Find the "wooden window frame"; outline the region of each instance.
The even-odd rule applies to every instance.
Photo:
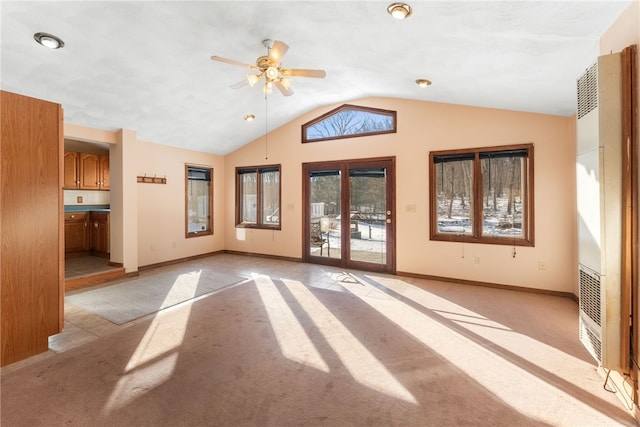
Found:
[[[368,136],[393,133],[397,133],[397,112],[392,110],[388,110],[362,106],[348,104],[344,104],[306,123],[301,126],[301,139],[302,143],[312,143],[333,140]],[[345,135],[341,135],[329,137],[312,139],[307,139],[307,128],[313,126],[322,121],[332,116],[348,110],[353,110],[375,114],[388,116],[392,118],[393,128],[388,130]]]
[[[214,169],[210,166],[191,164],[185,164],[185,238],[201,237],[202,236],[213,235],[214,220],[213,215],[213,203]],[[202,231],[189,231],[189,186],[190,182],[189,175],[189,170],[192,169],[208,170],[210,175],[209,196],[209,229]]]
[[[270,165],[265,165],[245,167],[236,167],[235,176],[235,191],[236,195],[235,200],[235,222],[236,228],[268,229],[271,230],[281,230],[282,218],[282,169],[280,164],[274,164]],[[262,181],[262,174],[264,170],[268,172],[276,168],[279,174],[278,203],[279,220],[277,224],[264,224],[262,221],[262,200],[263,196]],[[240,178],[242,174],[256,172],[256,223],[244,223],[242,219],[242,187]]]
[[[534,246],[535,225],[534,218],[534,144],[519,144],[514,145],[464,149],[429,152],[429,175],[430,183],[429,188],[430,210],[430,239],[436,241],[443,241],[521,246]],[[482,172],[480,155],[492,152],[498,153],[515,150],[526,150],[525,163],[526,170],[523,175],[527,181],[524,183],[525,199],[525,206],[522,213],[522,223],[523,237],[484,236],[482,232],[483,214],[483,202],[476,203],[483,200]],[[436,173],[437,173],[434,160],[436,156],[473,156],[472,204],[473,208],[471,217],[473,234],[459,234],[438,232]]]

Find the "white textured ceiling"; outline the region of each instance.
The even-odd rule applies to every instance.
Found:
[[[631,1],[450,1],[411,1],[415,14],[405,21],[394,20],[385,12],[389,1],[232,1],[169,1],[87,1],[1,2],[1,89],[61,103],[68,123],[110,130],[124,128],[137,131],[139,139],[224,155],[262,135],[267,124],[269,131],[317,107],[370,96],[395,97],[563,115],[575,113],[575,79],[597,58],[599,38]],[[288,68],[326,69],[326,79],[294,78],[292,84],[295,95],[286,98],[276,91],[268,99],[268,120],[265,124],[265,100],[260,87],[229,88],[246,76],[246,69],[209,60],[213,54],[251,64],[266,51],[261,42],[267,38],[285,41],[290,48],[282,63]],[[33,42],[33,33],[46,32],[62,37],[67,46],[52,52]],[[429,78],[434,84],[426,89],[416,87],[416,78]],[[254,113],[258,120],[248,124],[241,119],[245,114]]]

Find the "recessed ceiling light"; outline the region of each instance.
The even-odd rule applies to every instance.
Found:
[[[426,88],[427,86],[431,85],[432,82],[430,80],[426,79],[417,79],[416,82],[417,85],[422,88]]]
[[[58,49],[64,47],[64,42],[58,37],[54,35],[42,32],[34,34],[34,39],[41,45],[50,49]]]
[[[243,117],[245,121],[249,121],[248,122],[255,120],[256,116],[252,114],[248,114]]]
[[[387,8],[388,13],[394,18],[399,20],[408,18],[412,14],[412,10],[411,6],[405,3],[391,3]]]

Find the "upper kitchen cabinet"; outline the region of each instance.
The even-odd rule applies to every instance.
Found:
[[[75,189],[79,188],[79,184],[78,155],[79,153],[72,151],[64,151],[64,178],[63,185],[65,189]]]
[[[105,190],[110,189],[110,161],[109,156],[100,155],[99,159],[100,165],[99,180],[101,189]]]
[[[0,307],[0,365],[4,366],[48,350],[48,337],[60,332],[63,325],[64,303],[64,239],[62,186],[64,175],[62,170],[63,158],[63,119],[61,105],[4,91],[0,91],[0,127],[2,131],[2,142],[0,146],[0,224],[0,238],[0,292],[2,296]]]
[[[88,190],[100,190],[100,163],[99,156],[95,154],[79,153],[79,166],[80,188]]]
[[[109,172],[109,156],[90,153],[86,153],[71,151],[65,151],[64,164],[65,169],[64,176],[64,189],[70,189],[93,190],[108,190],[110,187]]]

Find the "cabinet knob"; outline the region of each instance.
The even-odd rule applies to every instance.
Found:
[[[94,224],[95,229],[96,228],[98,228],[98,224],[96,221]]]
[[[69,217],[74,218],[75,218],[75,215],[72,215]]]

